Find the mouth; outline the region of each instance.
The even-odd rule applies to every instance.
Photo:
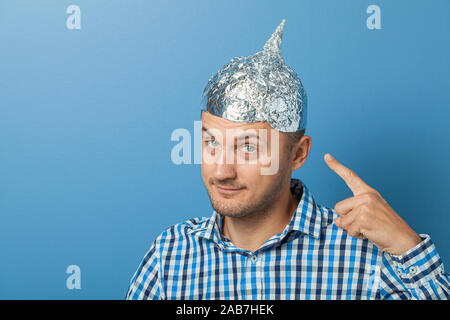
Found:
[[[227,194],[232,194],[237,193],[243,189],[244,188],[233,188],[225,187],[221,187],[217,185],[215,185],[215,186],[220,193]]]

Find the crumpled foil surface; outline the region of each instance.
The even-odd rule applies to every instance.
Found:
[[[220,70],[210,78],[203,92],[202,109],[212,114],[226,119],[245,123],[266,122],[273,128],[283,132],[293,132],[306,129],[307,98],[305,89],[295,71],[285,64],[280,50],[285,22],[284,18],[270,38],[265,44],[262,51],[250,56],[233,58]]]

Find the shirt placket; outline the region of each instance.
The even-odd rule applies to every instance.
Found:
[[[263,299],[263,278],[262,267],[263,269],[262,262],[262,253],[254,253],[248,252],[246,258],[246,274],[248,275],[246,278],[246,294],[250,296],[245,297],[245,299],[256,299],[260,300]]]

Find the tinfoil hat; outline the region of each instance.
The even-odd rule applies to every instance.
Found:
[[[302,130],[306,128],[307,95],[304,88],[295,71],[285,64],[280,49],[285,22],[284,18],[270,38],[265,44],[262,51],[246,57],[236,57],[232,59],[220,70],[210,78],[203,92],[202,109],[214,115],[230,120],[245,123],[266,122],[273,128],[283,132],[293,132]]]

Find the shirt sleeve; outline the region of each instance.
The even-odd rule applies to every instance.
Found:
[[[126,300],[160,300],[164,299],[164,295],[161,289],[160,274],[159,270],[160,266],[159,262],[158,253],[156,249],[156,241],[151,246],[148,252],[147,252],[137,270],[131,279],[128,291],[126,295]]]
[[[391,255],[385,252],[382,261],[381,272],[380,299],[387,299],[416,300],[438,300],[443,299],[448,300],[450,296],[450,278],[448,273],[445,273],[443,264],[434,244],[429,236],[425,234],[420,234],[423,241],[403,254],[401,255]]]

